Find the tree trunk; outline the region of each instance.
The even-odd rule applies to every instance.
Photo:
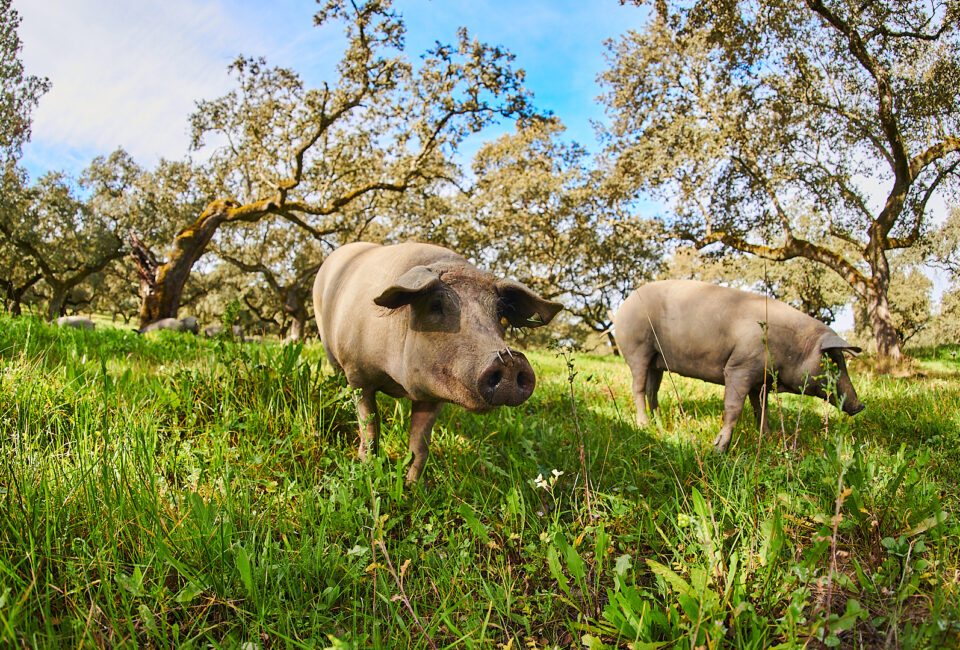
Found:
[[[7,311],[13,316],[22,316],[22,306],[21,306],[23,295],[35,284],[43,277],[41,273],[37,273],[33,277],[29,278],[19,287],[15,286],[12,280],[6,282],[8,300],[6,306]]]
[[[69,288],[64,285],[51,285],[51,296],[48,302],[46,320],[52,322],[63,314],[65,309],[65,305]]]
[[[293,342],[302,340],[306,326],[307,321],[309,316],[304,302],[299,283],[295,283],[284,290],[284,310],[292,319],[287,335],[286,340]]]
[[[219,226],[229,218],[231,209],[237,206],[233,202],[219,200],[211,203],[194,223],[178,233],[173,242],[173,250],[168,261],[162,264],[158,263],[152,252],[131,231],[130,238],[133,258],[137,266],[141,299],[140,322],[142,327],[164,318],[176,318],[180,304],[183,290],[193,266],[203,253]]]
[[[866,295],[868,313],[877,348],[877,354],[879,358],[888,360],[895,363],[900,361],[903,357],[900,340],[893,322],[889,307],[886,291],[878,290],[872,290]]]
[[[612,352],[614,356],[621,356],[620,352],[613,334],[609,328],[606,332],[606,336],[611,347]]]

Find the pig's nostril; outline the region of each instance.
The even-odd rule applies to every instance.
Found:
[[[521,371],[517,377],[517,386],[522,391],[532,390],[535,380],[531,373]]]
[[[488,377],[487,381],[489,388],[496,388],[500,383],[503,378],[503,372],[500,370],[496,370]]]

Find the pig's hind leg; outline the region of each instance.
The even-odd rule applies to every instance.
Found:
[[[650,405],[651,411],[656,408],[657,400],[656,394],[659,387],[659,378],[663,374],[657,372],[652,363],[652,359],[645,356],[634,356],[628,359],[628,363],[632,376],[632,390],[637,412],[636,422],[638,427],[644,427],[650,422],[646,410],[646,406]],[[655,385],[650,381],[654,373],[658,375]]]
[[[659,409],[658,394],[663,375],[663,371],[656,367],[652,362],[647,368],[645,391],[647,407],[652,415],[656,415]]]

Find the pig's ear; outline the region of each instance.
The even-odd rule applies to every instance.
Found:
[[[408,304],[417,296],[440,287],[441,281],[438,274],[425,266],[415,266],[399,277],[394,284],[383,291],[379,296],[374,299],[376,305],[393,309]]]
[[[850,344],[845,341],[836,334],[831,332],[825,335],[821,338],[820,345],[821,352],[833,349],[837,349],[848,352],[854,355],[859,354],[862,350],[861,348]]]
[[[545,300],[522,284],[510,281],[502,281],[497,283],[497,288],[500,298],[500,306],[501,316],[515,327],[538,327],[549,323],[563,307],[561,304]]]

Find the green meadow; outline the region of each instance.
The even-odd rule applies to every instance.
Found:
[[[365,464],[357,461],[355,393],[324,363],[321,345],[244,345],[165,332],[149,339],[121,329],[59,330],[31,317],[0,320],[0,647],[429,648],[956,648],[960,639],[960,522],[960,364],[954,347],[910,351],[917,363],[903,376],[878,374],[867,358],[850,362],[851,377],[867,410],[851,419],[820,400],[782,395],[771,399],[773,433],[759,437],[748,405],[727,455],[710,451],[723,411],[721,387],[665,376],[661,390],[662,417],[647,429],[636,429],[628,372],[622,360],[561,350],[529,352],[539,385],[528,403],[478,416],[448,405],[437,424],[423,481],[413,489],[403,487],[409,405],[383,397],[384,431],[380,456]]]

